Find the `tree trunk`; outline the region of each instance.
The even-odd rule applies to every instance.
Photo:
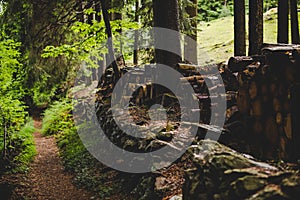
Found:
[[[294,44],[298,44],[300,43],[299,36],[299,28],[298,17],[297,4],[297,0],[290,0],[290,5],[291,19],[291,23],[292,39],[292,43]]]
[[[116,11],[112,12],[112,18],[110,19],[115,20],[122,20],[122,15],[121,11],[124,6],[124,1],[122,0],[112,0],[112,8]],[[123,59],[122,60],[122,62],[125,63],[125,59],[124,61],[122,54],[123,50],[123,44],[122,37],[119,37],[118,39],[120,43],[120,52],[117,52],[117,60]],[[122,32],[122,28],[120,27],[121,28],[116,30],[116,31],[121,34]]]
[[[95,9],[96,15],[95,16],[95,20],[99,22],[102,20],[100,13],[101,11],[101,7],[100,2],[96,1],[95,2]]]
[[[162,44],[167,46],[171,46],[179,52],[181,52],[180,42],[179,25],[178,0],[153,0],[154,25],[154,27],[164,28],[173,30],[178,32],[178,38],[171,37],[171,38],[166,35],[162,35],[162,34],[155,31],[154,35],[155,39],[155,45]],[[162,64],[175,68],[177,63],[181,62],[181,56],[174,53],[159,49],[155,48],[155,54],[156,62]]]
[[[246,29],[245,22],[245,0],[235,0],[234,3],[234,55],[237,56],[245,56],[246,54]]]
[[[108,50],[110,62],[114,72],[114,77],[117,81],[120,77],[120,71],[116,62],[114,50],[113,45],[112,33],[109,19],[109,15],[107,9],[105,0],[101,0],[101,4],[103,19],[105,23],[106,29],[106,33],[108,38],[107,41]]]
[[[263,43],[263,0],[249,0],[249,55],[252,55],[259,54]]]
[[[135,35],[134,50],[133,61],[134,65],[138,65],[138,49],[139,45],[138,44],[139,39],[139,35],[138,31],[135,31]],[[138,15],[140,5],[139,2],[139,0],[136,0],[135,3],[135,22],[139,23],[139,13]]]
[[[185,38],[184,49],[184,58],[185,60],[190,62],[193,64],[197,64],[197,18],[196,20],[197,14],[197,0],[193,0],[190,2],[194,4],[193,5],[187,6],[186,11],[190,20],[191,25],[191,29],[187,35],[187,36],[191,38],[192,40]]]
[[[277,42],[279,43],[283,43],[288,44],[288,15],[289,11],[288,6],[288,0],[278,0],[278,35]]]
[[[104,73],[103,68],[104,70],[105,62],[105,56],[106,55],[102,54],[100,55],[102,59],[98,59],[98,64],[97,75],[99,81],[101,78],[101,74]],[[101,10],[101,6],[99,1],[95,1],[95,9],[96,13],[95,20],[99,22],[103,19],[102,18],[100,14]]]

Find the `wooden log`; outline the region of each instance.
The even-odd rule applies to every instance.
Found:
[[[282,125],[283,121],[283,116],[281,112],[277,112],[279,113],[276,113],[275,120],[276,118],[276,122],[278,125]]]
[[[288,44],[264,44],[263,48],[262,49],[262,54],[269,54],[277,52],[285,54],[288,52],[292,52],[297,51],[295,52],[300,52],[300,45]]]
[[[253,99],[257,96],[258,92],[258,90],[257,85],[255,81],[252,81],[249,86],[249,95],[251,99]]]
[[[284,110],[287,114],[288,113],[291,111],[290,108],[290,101],[287,99],[285,99],[283,105]]]
[[[293,157],[294,160],[299,160],[300,158],[300,111],[299,113],[300,107],[300,103],[299,105],[300,99],[300,83],[295,83],[291,88],[290,94],[291,102],[291,112],[292,130],[293,154],[294,154]]]
[[[282,110],[282,106],[281,102],[278,98],[274,98],[273,101],[273,107],[275,112],[281,112]]]
[[[288,64],[289,65],[285,66],[285,77],[286,81],[287,81],[291,83],[295,80],[294,75],[295,77],[295,73],[292,65]]]
[[[268,87],[266,83],[262,83],[260,87],[261,89],[260,90],[262,95],[267,95],[268,93]]]
[[[265,135],[267,139],[270,144],[276,147],[278,143],[279,139],[279,134],[278,127],[274,119],[272,118],[274,117],[270,117],[266,120],[265,125]]]
[[[193,76],[183,77],[179,79],[182,81],[195,81],[193,82],[200,81],[204,81],[204,77],[200,75],[191,75]]]
[[[277,97],[278,95],[278,87],[277,83],[275,83],[273,82],[270,86],[270,92],[273,97]]]
[[[289,112],[289,115],[288,113],[285,119],[284,131],[287,138],[291,140],[292,138],[292,116]]]
[[[249,65],[254,62],[254,59],[252,57],[246,56],[237,56],[235,57],[231,57],[228,62],[228,69],[232,72],[240,72],[244,70],[245,70],[245,68]]]
[[[238,92],[237,99],[237,103],[239,111],[243,114],[249,114],[250,108],[249,94],[247,89],[245,88],[241,88]]]
[[[261,134],[263,130],[263,126],[262,119],[258,118],[257,118],[255,119],[254,120],[253,125],[253,129],[254,133],[259,135]]]
[[[285,159],[286,159],[288,155],[287,154],[287,150],[286,150],[288,142],[289,141],[285,138],[287,137],[280,137],[280,147],[279,154],[279,158],[284,160]]]
[[[268,95],[265,95],[261,97],[263,103],[266,104],[269,102],[270,98]]]
[[[261,117],[263,114],[263,108],[261,99],[257,98],[252,102],[251,108],[252,110],[252,115],[256,117]]]
[[[252,65],[250,64],[257,63],[264,63],[265,61],[265,57],[263,56],[253,55],[255,56],[241,56],[231,57],[228,62],[228,68],[231,72],[235,73],[236,72],[241,72],[245,70],[245,69],[251,65],[252,67],[257,66],[255,67],[256,69],[260,66],[258,65]]]
[[[178,69],[183,70],[196,70],[197,66],[197,65],[188,64],[182,63],[178,63],[177,66]]]
[[[278,96],[282,97],[280,98],[287,96],[288,87],[287,86],[285,83],[281,82],[279,85],[278,90]]]

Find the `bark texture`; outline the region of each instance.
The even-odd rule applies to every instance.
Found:
[[[245,17],[245,0],[235,0],[234,3],[234,55],[237,56],[245,56],[246,54],[246,26]]]
[[[249,0],[249,55],[254,55],[259,54],[263,43],[263,0]]]

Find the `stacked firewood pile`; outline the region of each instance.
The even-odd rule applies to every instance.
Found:
[[[300,46],[267,45],[262,50],[262,55],[247,57],[234,57],[230,59],[228,65],[223,64],[207,66],[198,66],[183,64],[178,64],[176,70],[182,74],[178,84],[178,89],[187,84],[193,88],[194,98],[198,101],[199,109],[190,110],[193,112],[200,112],[199,123],[191,126],[198,126],[198,139],[203,139],[208,130],[215,131],[223,131],[219,141],[226,144],[225,146],[215,142],[204,140],[194,144],[185,155],[192,164],[186,172],[183,191],[183,199],[242,199],[246,198],[253,199],[262,198],[295,199],[299,194],[299,169],[297,164],[295,168],[290,169],[275,167],[259,162],[245,154],[240,154],[230,149],[226,146],[232,147],[236,150],[264,159],[299,159],[300,138],[300,123],[296,123],[300,116],[300,77],[297,77],[300,69]],[[130,125],[144,128],[149,122],[149,108],[155,104],[161,104],[167,111],[168,121],[160,131],[149,130],[149,134],[144,138],[135,138],[122,131],[114,121],[111,111],[111,100],[116,81],[108,69],[98,86],[96,104],[97,116],[102,128],[112,142],[121,148],[134,152],[150,152],[162,148],[173,139],[174,134],[183,134],[176,131],[179,124],[183,123],[180,118],[180,106],[177,98],[185,98],[186,93],[178,97],[165,87],[147,82],[148,76],[154,73],[156,65],[147,65],[149,66],[122,69],[123,74],[120,80],[124,87],[137,88],[132,95],[120,94],[128,102],[128,106],[135,123]],[[214,99],[221,98],[224,94],[227,100],[226,119],[224,127],[215,127],[211,120],[212,108],[219,106],[212,103]],[[164,179],[155,174],[145,175],[140,184],[142,192],[148,187],[150,197],[155,190],[153,184]],[[221,76],[225,87],[225,95],[221,89],[223,85],[217,79]],[[178,162],[187,163],[185,159],[180,159],[171,166],[176,167]],[[130,78],[123,78],[129,70],[131,74]],[[127,123],[125,116],[122,122]],[[142,76],[146,80],[140,80]],[[203,155],[202,152],[209,152]]]
[[[262,55],[250,57],[234,57],[230,59],[228,67],[233,73],[237,73],[239,88],[237,98],[237,104],[239,112],[241,115],[239,120],[243,121],[245,133],[245,139],[251,144],[250,151],[260,157],[270,159],[299,159],[298,151],[299,153],[299,129],[293,124],[297,124],[297,117],[299,112],[297,99],[300,91],[299,90],[300,77],[298,76],[299,72],[299,58],[300,46],[266,45],[262,50]]]
[[[262,55],[247,57],[234,57],[229,60],[228,66],[223,64],[207,66],[198,66],[183,64],[178,64],[176,70],[183,75],[178,84],[178,88],[185,84],[190,84],[194,91],[194,98],[198,100],[199,104],[199,109],[190,110],[193,112],[200,112],[198,139],[204,138],[207,130],[215,130],[215,127],[208,126],[215,123],[210,121],[213,107],[219,105],[214,105],[212,99],[225,95],[227,100],[226,122],[224,127],[216,127],[224,132],[229,131],[222,136],[220,141],[243,152],[250,153],[260,158],[269,159],[298,159],[300,130],[297,119],[300,112],[297,112],[298,108],[300,77],[297,77],[299,68],[299,57],[300,46],[276,45],[267,45],[262,50]],[[145,125],[149,119],[147,111],[153,104],[162,104],[168,111],[168,119],[176,123],[180,121],[180,117],[179,106],[177,98],[186,98],[184,93],[182,97],[176,97],[172,92],[163,86],[149,83],[145,80],[139,80],[141,77],[147,80],[147,74],[151,75],[155,71],[156,65],[149,65],[144,67],[134,68],[123,68],[123,75],[130,71],[130,79],[120,79],[125,87],[139,88],[130,96],[124,96],[123,98],[130,103],[132,114],[141,116],[136,121],[138,125]],[[101,86],[98,91],[98,103],[102,104],[106,102],[109,104],[114,85],[114,80],[110,74],[107,72]],[[221,95],[220,88],[224,82],[226,93]],[[216,81],[221,74],[223,83]]]
[[[220,106],[215,102],[219,102],[223,99],[227,99],[227,112],[220,115],[220,113],[215,113],[215,119],[221,118],[222,121],[226,116],[227,122],[234,115],[237,110],[236,101],[236,96],[238,89],[238,82],[235,75],[229,71],[224,63],[216,65],[199,66],[184,64],[178,64],[175,70],[183,75],[176,84],[177,90],[181,91],[180,96],[176,96],[171,90],[161,85],[151,83],[151,76],[155,75],[156,65],[149,65],[132,68],[123,68],[123,77],[119,81],[123,88],[135,88],[134,93],[130,95],[125,93],[117,95],[122,95],[122,99],[128,102],[129,109],[134,120],[137,126],[147,125],[150,119],[147,112],[152,105],[159,104],[163,106],[167,112],[167,119],[172,125],[172,129],[176,129],[180,120],[180,108],[185,105],[179,105],[178,99],[183,99],[192,96],[183,89],[187,84],[193,88],[193,93],[191,101],[197,101],[199,105],[197,109],[193,109],[189,112],[200,112],[200,117],[199,124],[191,124],[191,126],[199,126],[197,137],[201,139],[205,138],[207,130],[223,132],[225,129],[221,126],[217,127],[212,125],[216,122],[211,122],[212,108]],[[109,73],[103,76],[102,84],[97,93],[97,103],[99,106],[99,113],[106,113],[104,107],[109,108],[111,98],[113,94],[114,81]],[[130,76],[124,76],[129,70]],[[111,116],[107,112],[105,116]],[[126,117],[122,122],[126,123]],[[226,90],[222,89],[225,85]],[[114,131],[108,131],[112,133]]]

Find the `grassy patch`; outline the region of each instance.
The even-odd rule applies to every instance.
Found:
[[[33,134],[35,131],[33,120],[32,120],[29,122],[21,129],[19,133],[15,135],[16,140],[19,140],[21,145],[20,145],[22,149],[21,153],[14,158],[14,163],[16,164],[16,168],[13,170],[17,172],[22,172],[27,171],[30,163],[33,159],[36,154],[36,150],[34,140]]]
[[[198,28],[202,31],[199,31],[198,38],[198,43],[200,47],[198,54],[198,58],[204,58],[201,60],[206,60],[212,63],[225,61],[234,55],[234,20],[232,16],[222,18],[206,23],[199,23]],[[270,10],[264,17],[264,43],[277,43],[277,15],[276,10]],[[248,21],[246,23],[246,30],[248,30]],[[246,38],[248,38],[248,31],[247,32]],[[300,20],[300,14],[299,16],[299,22]],[[248,43],[247,46],[248,49]]]
[[[31,120],[23,126],[20,131],[15,133],[11,135],[10,140],[10,144],[8,147],[7,158],[2,158],[1,163],[5,164],[1,167],[2,172],[10,172],[14,173],[21,172],[25,172],[29,169],[29,165],[30,163],[33,159],[36,154],[36,150],[35,147],[33,134],[35,130],[33,123],[33,120]]]
[[[198,56],[202,61],[201,57],[205,59],[209,62],[218,62],[226,60],[233,55],[233,18],[232,16],[214,20],[208,23],[202,23],[199,25],[200,31],[198,35],[198,41],[200,48],[198,51]]]

